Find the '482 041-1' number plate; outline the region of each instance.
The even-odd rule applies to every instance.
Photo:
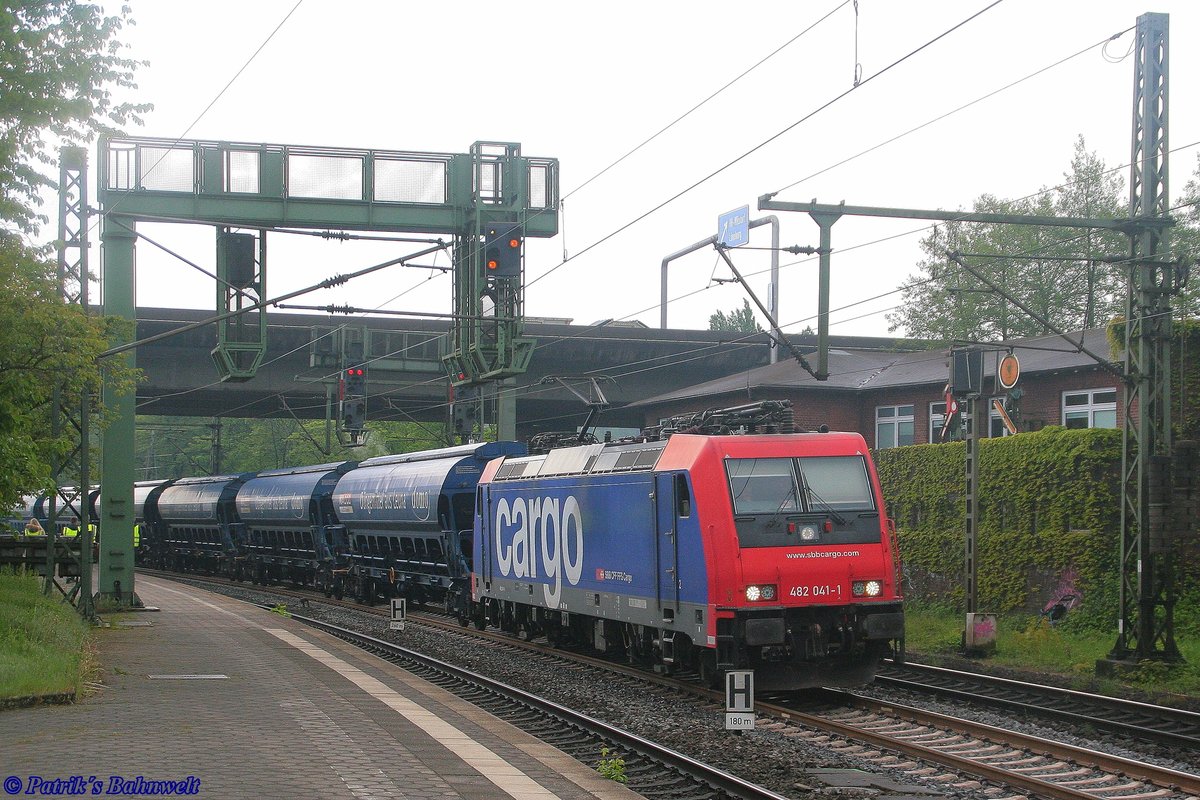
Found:
[[[841,597],[842,593],[840,585],[803,585],[792,587],[789,592],[791,597],[810,598]]]

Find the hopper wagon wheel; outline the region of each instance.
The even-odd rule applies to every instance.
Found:
[[[481,631],[487,627],[487,608],[486,601],[481,601],[475,608],[473,618],[473,622],[476,628]]]
[[[357,600],[364,605],[371,606],[374,604],[374,582],[372,578],[368,576],[362,576],[359,580]]]

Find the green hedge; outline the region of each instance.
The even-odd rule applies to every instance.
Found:
[[[1073,430],[1049,426],[1041,431],[982,441],[980,451],[980,513],[977,544],[978,608],[999,613],[1040,610],[1047,601],[1072,592],[1083,600],[1078,616],[1111,627],[1117,613],[1121,432],[1101,429]],[[964,608],[965,487],[965,444],[960,442],[885,449],[875,456],[890,516],[896,519],[909,599],[951,604]]]

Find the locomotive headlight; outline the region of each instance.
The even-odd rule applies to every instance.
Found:
[[[819,536],[818,531],[816,527],[812,525],[804,525],[800,530],[800,537],[801,541],[810,542],[819,541]]]
[[[749,602],[770,601],[775,599],[777,595],[777,589],[775,585],[748,585],[745,590],[745,597]]]
[[[882,582],[878,580],[868,580],[866,581],[854,581],[852,584],[852,595],[857,596],[876,597],[882,592]]]

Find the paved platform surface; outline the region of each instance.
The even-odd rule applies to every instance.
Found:
[[[162,610],[113,616],[113,626],[96,632],[104,686],[74,706],[17,709],[0,713],[0,776],[6,796],[63,795],[164,797],[189,796],[219,800],[286,798],[331,800],[342,798],[542,798],[626,800],[639,796],[550,746],[401,669],[290,619],[181,584],[138,576],[137,590],[144,603]]]

